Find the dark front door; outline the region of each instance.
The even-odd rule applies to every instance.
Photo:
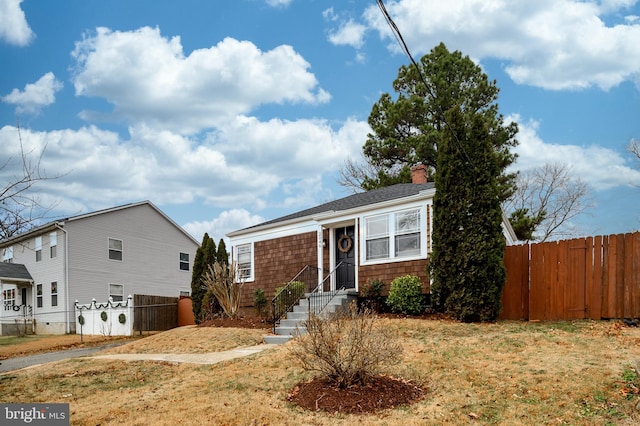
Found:
[[[21,305],[28,305],[27,300],[27,290],[26,288],[22,288],[21,291]]]
[[[336,253],[336,265],[338,265],[336,272],[336,288],[338,289],[343,287],[347,289],[355,289],[355,251],[354,230],[354,226],[348,226],[346,227],[335,229]]]

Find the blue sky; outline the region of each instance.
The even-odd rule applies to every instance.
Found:
[[[199,240],[205,231],[218,240],[225,233],[350,194],[349,190],[337,185],[338,171],[348,157],[357,161],[369,130],[367,119],[372,106],[390,88],[400,66],[407,63],[374,1],[276,0],[181,1],[157,0],[68,1],[0,0],[0,163],[3,182],[20,172],[15,160],[20,136],[27,151],[37,153],[46,147],[41,165],[49,176],[61,176],[34,187],[43,203],[56,203],[52,217],[62,217],[141,200],[151,200]],[[636,0],[449,1],[399,0],[385,2],[416,60],[440,42],[473,58],[500,87],[499,106],[503,116],[520,124],[517,170],[525,170],[551,162],[561,162],[589,185],[596,206],[573,223],[576,235],[612,234],[640,229],[640,162],[627,151],[628,144],[640,137],[640,6]]]

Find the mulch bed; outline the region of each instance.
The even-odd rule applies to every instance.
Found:
[[[378,411],[416,402],[424,397],[425,391],[419,386],[411,382],[388,376],[378,376],[370,379],[366,385],[353,386],[345,389],[340,389],[327,379],[323,378],[316,378],[304,383],[299,384],[289,393],[288,400],[306,409],[314,411],[336,412],[354,414],[374,413]]]
[[[269,329],[272,327],[272,323],[263,318],[247,316],[235,318],[222,317],[216,318],[202,322],[197,326],[202,327],[228,327],[239,328],[262,329]]]

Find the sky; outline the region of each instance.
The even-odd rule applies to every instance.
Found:
[[[408,64],[374,0],[351,0],[135,0],[85,1],[0,0],[0,184],[20,174],[20,145],[50,178],[31,188],[43,204],[53,206],[50,218],[59,218],[149,199],[199,241],[205,232],[217,240],[229,232],[349,195],[352,191],[337,184],[340,169],[348,158],[358,162],[370,128],[366,122],[372,107],[384,92],[394,95],[392,85],[400,66]],[[450,51],[458,50],[473,59],[500,88],[498,103],[505,120],[519,123],[517,158],[512,170],[525,171],[552,162],[565,164],[572,175],[588,183],[594,207],[573,221],[577,235],[603,235],[640,230],[640,161],[628,152],[629,143],[640,139],[640,4],[635,0],[450,0],[389,0],[384,3],[416,60],[443,41]]]

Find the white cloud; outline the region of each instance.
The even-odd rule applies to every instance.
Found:
[[[264,218],[258,215],[254,215],[244,209],[232,209],[220,213],[217,218],[207,221],[198,221],[190,222],[182,226],[186,231],[199,241],[202,241],[205,232],[218,243],[220,238],[224,238],[226,246],[230,248],[228,239],[223,237],[230,232],[248,227],[265,221]]]
[[[347,21],[342,23],[339,28],[330,32],[328,38],[331,43],[335,45],[346,45],[351,46],[357,49],[361,48],[364,43],[364,37],[367,27],[350,19]]]
[[[58,81],[52,72],[48,72],[40,78],[37,82],[26,85],[23,91],[14,88],[11,93],[1,98],[3,102],[16,105],[16,113],[38,113],[42,108],[55,103],[55,94],[63,88],[62,82]]]
[[[297,122],[274,120],[263,122],[247,117],[240,117],[214,133],[201,137],[188,137],[166,130],[158,130],[145,125],[129,127],[130,138],[126,141],[116,133],[91,126],[75,130],[68,129],[45,132],[22,129],[19,137],[17,128],[10,126],[0,127],[0,165],[19,154],[21,138],[26,152],[40,153],[46,148],[41,165],[50,175],[63,175],[57,179],[39,184],[36,189],[42,197],[60,202],[59,211],[71,214],[77,213],[79,204],[84,212],[148,198],[158,205],[172,204],[177,205],[195,202],[218,208],[251,206],[253,212],[271,206],[305,207],[325,201],[328,195],[319,188],[320,179],[336,170],[346,156],[358,152],[369,128],[366,123],[349,119],[334,131],[326,122],[301,120]],[[17,163],[0,171],[0,178],[8,178],[19,172]],[[287,191],[292,187],[305,187],[305,195],[296,197]]]
[[[624,24],[606,26],[602,18],[605,13],[620,12],[637,2],[633,0],[614,0],[601,2],[570,0],[549,0],[512,2],[505,0],[488,1],[482,0],[462,0],[454,2],[442,2],[435,0],[400,0],[387,3],[387,8],[415,57],[428,52],[443,40],[450,50],[459,50],[473,58],[505,60],[506,71],[515,82],[554,90],[577,89],[596,86],[606,90],[625,81],[634,81],[640,74],[640,25],[630,19]],[[383,38],[389,40],[391,49],[398,51],[398,46],[377,6],[369,6],[363,15],[367,25],[377,30]]]
[[[294,0],[266,0],[266,2],[269,6],[274,7],[281,7],[285,8],[289,6],[292,2]]]
[[[620,187],[625,187],[640,182],[640,171],[631,166],[622,154],[610,149],[595,145],[587,146],[565,145],[546,143],[538,136],[537,131],[539,125],[536,121],[523,122],[518,115],[507,117],[506,121],[518,121],[519,129],[518,138],[519,144],[513,151],[519,155],[516,164],[512,167],[516,170],[526,170],[542,166],[547,163],[561,162],[568,165],[572,173],[579,177],[596,190],[600,191]]]
[[[0,3],[0,39],[10,44],[18,46],[27,46],[35,36],[28,24],[24,13],[20,6],[23,0],[2,0]]]
[[[134,123],[143,123],[185,133],[197,132],[226,122],[239,114],[245,114],[265,103],[295,103],[319,104],[330,101],[330,95],[320,87],[314,75],[308,71],[310,64],[289,45],[281,45],[269,51],[262,51],[251,42],[226,38],[213,47],[196,50],[185,56],[179,37],[168,39],[161,35],[159,29],[145,27],[134,31],[124,32],[100,28],[93,34],[76,43],[73,55],[77,62],[73,80],[77,95],[103,97],[114,106],[113,117]],[[92,112],[84,112],[83,117],[92,118]]]

